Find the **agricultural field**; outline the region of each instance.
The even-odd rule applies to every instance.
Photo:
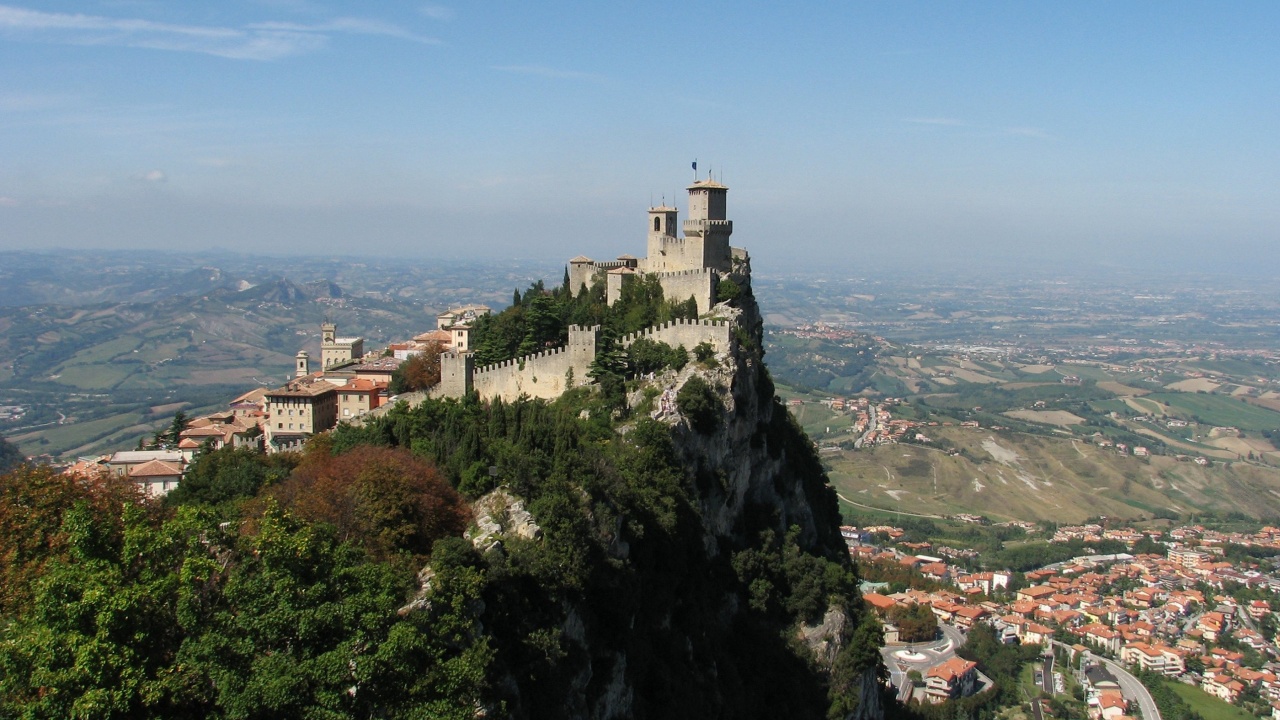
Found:
[[[1142,399],[1158,402],[1167,408],[1166,414],[1207,425],[1233,427],[1248,431],[1275,430],[1280,428],[1280,413],[1250,404],[1242,400],[1215,394],[1187,393],[1166,393],[1162,392],[1149,395]]]
[[[1251,516],[1280,517],[1280,469],[1245,463],[1214,464],[1206,468],[1169,457],[1138,458],[1119,455],[1078,440],[1004,432],[953,428],[930,430],[962,453],[954,456],[939,449],[907,444],[895,444],[822,455],[833,484],[844,502],[890,512],[901,510],[919,514],[948,515],[965,512],[985,515],[995,520],[1047,520],[1075,523],[1100,514],[1133,520],[1153,518],[1162,513],[1184,514],[1195,509],[1242,513]]]

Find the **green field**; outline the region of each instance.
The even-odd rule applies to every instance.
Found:
[[[1163,403],[1185,415],[1189,419],[1194,417],[1204,424],[1235,427],[1245,430],[1270,430],[1280,428],[1280,414],[1242,401],[1217,394],[1183,393],[1154,393],[1145,397]]]
[[[1101,368],[1091,366],[1077,365],[1060,365],[1056,369],[1062,376],[1074,375],[1083,379],[1101,380],[1104,381],[1116,379],[1111,373]]]
[[[130,353],[139,346],[140,340],[135,336],[124,336],[100,343],[80,351],[67,360],[66,365],[93,365],[103,363],[123,354]]]
[[[1130,414],[1132,410],[1128,405],[1121,400],[1106,400],[1104,401],[1094,401],[1089,404],[1096,412],[1104,413],[1115,412],[1122,416]]]
[[[15,438],[24,454],[31,455],[46,453],[57,455],[77,448],[144,422],[147,416],[142,413],[135,412],[113,415],[95,420],[48,427],[36,433],[20,435]]]
[[[60,384],[68,385],[87,390],[108,390],[118,385],[142,367],[135,363],[126,364],[110,363],[103,363],[94,365],[77,364],[64,366],[57,380]]]
[[[1192,709],[1202,715],[1207,720],[1254,720],[1253,716],[1241,709],[1210,695],[1198,688],[1178,682],[1168,683],[1173,689]]]

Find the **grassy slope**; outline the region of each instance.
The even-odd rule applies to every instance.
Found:
[[[1255,717],[1240,708],[1236,707],[1208,694],[1201,689],[1177,682],[1169,684],[1180,697],[1195,711],[1201,715],[1207,720],[1251,720]]]

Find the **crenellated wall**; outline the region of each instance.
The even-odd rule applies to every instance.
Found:
[[[473,389],[483,398],[500,397],[504,400],[513,400],[523,395],[533,398],[554,399],[570,388],[589,384],[588,372],[594,359],[600,330],[599,326],[584,328],[575,325],[570,327],[568,345],[492,365],[470,368],[470,383],[452,382],[448,390],[444,390],[446,373],[455,368],[466,370],[458,360],[451,360],[446,371],[445,356],[442,355],[442,378],[440,395],[444,397],[460,397],[462,388]]]
[[[441,380],[430,392],[431,397],[446,397],[461,398],[473,389],[474,357],[473,353],[460,353],[455,351],[443,352],[440,357],[441,375]]]
[[[589,384],[589,371],[595,356],[601,327],[583,328],[575,325],[569,328],[569,341],[566,346],[491,365],[475,367],[473,353],[446,352],[441,355],[441,382],[429,393],[434,398],[459,398],[473,390],[483,398],[499,397],[509,401],[524,395],[532,398],[555,399],[567,390]],[[730,322],[726,320],[691,320],[679,319],[627,335],[619,340],[619,345],[625,349],[640,338],[647,338],[676,347],[683,346],[689,351],[703,342],[710,343],[718,354],[731,349],[734,339]]]
[[[718,284],[718,272],[709,268],[696,269],[668,272],[656,272],[651,274],[658,278],[663,290],[663,296],[667,301],[684,302],[691,296],[696,299],[699,315],[709,312],[714,305]]]
[[[686,350],[691,351],[702,342],[709,342],[719,354],[730,349],[733,337],[729,320],[688,320],[680,319],[649,328],[636,333],[629,334],[620,339],[621,347],[626,348],[641,338],[648,338],[656,342],[662,342],[674,347],[684,346]]]

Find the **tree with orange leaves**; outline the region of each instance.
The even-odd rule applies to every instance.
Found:
[[[421,556],[428,555],[434,542],[443,537],[461,535],[470,521],[472,514],[462,498],[441,475],[435,466],[403,449],[361,446],[339,455],[330,454],[326,443],[312,441],[306,457],[290,478],[266,493],[284,508],[307,521],[329,523],[337,529],[339,539],[361,545],[374,556],[384,558],[402,551]]]
[[[441,375],[440,360],[442,348],[437,341],[428,341],[425,348],[404,361],[393,373],[389,389],[392,395],[429,389],[439,383]]]

